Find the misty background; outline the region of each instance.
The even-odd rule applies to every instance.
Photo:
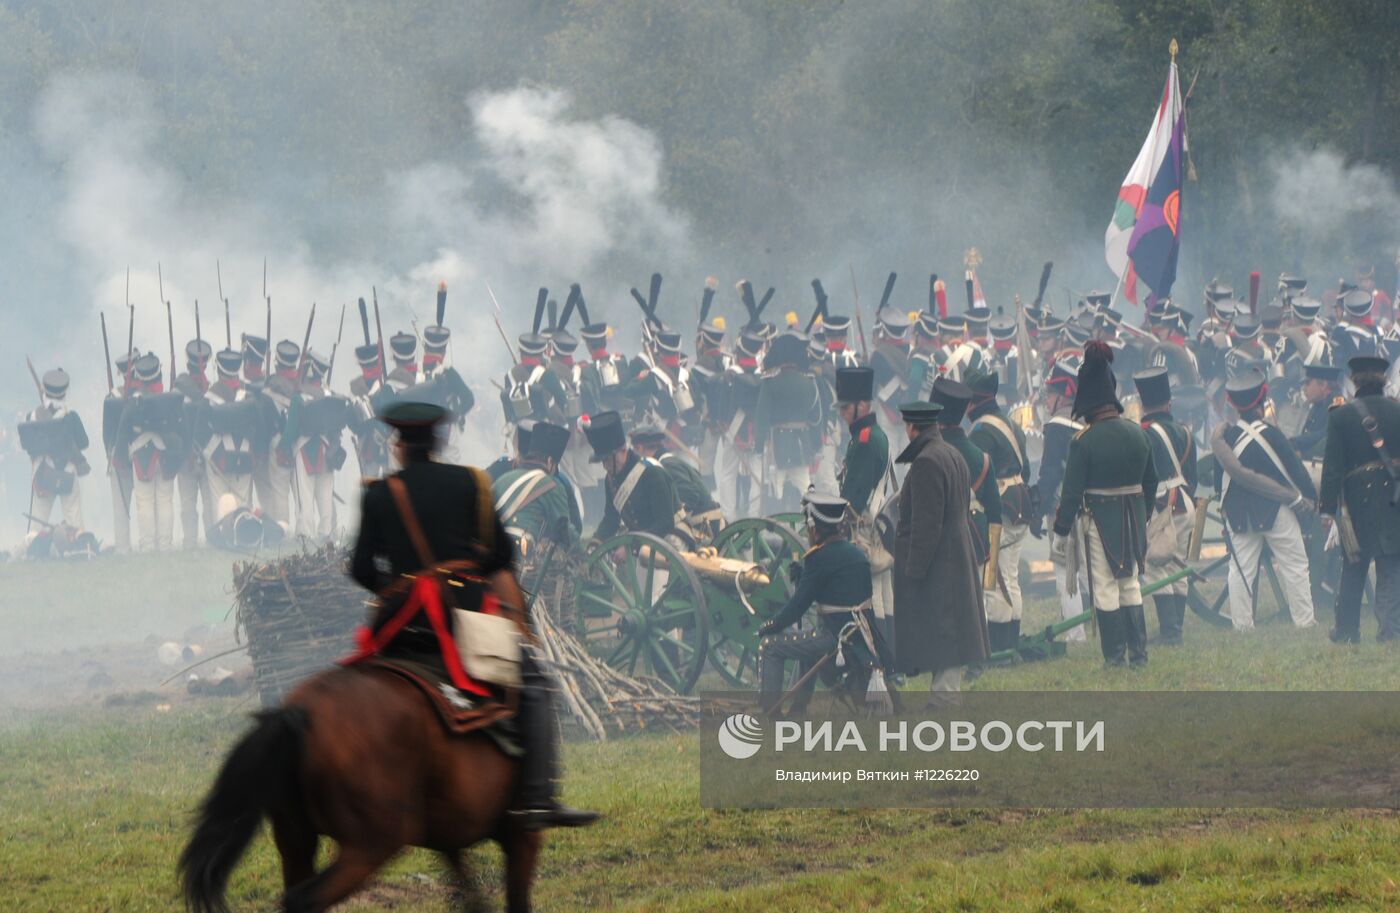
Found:
[[[1374,265],[1378,287],[1395,291],[1400,150],[1400,4],[1375,0],[1333,4],[1277,0],[1060,0],[835,2],[436,0],[412,3],[117,1],[0,3],[0,293],[3,433],[0,449],[0,545],[22,535],[29,473],[13,425],[37,398],[23,361],[71,373],[71,401],[90,429],[93,474],[83,481],[87,525],[111,538],[98,409],[105,387],[98,314],[106,313],[114,355],[126,346],[126,269],[140,348],[170,359],[156,263],[173,304],[180,362],[199,299],[205,339],[224,345],[215,260],[232,304],[233,335],[263,332],[262,265],[266,257],[276,337],[301,341],[310,304],[318,303],[312,347],[329,353],[342,305],[349,305],[334,381],[341,390],[355,372],[351,348],[360,342],[354,300],[378,287],[386,334],[431,322],[435,283],[446,280],[453,360],[478,396],[464,457],[486,461],[502,446],[494,378],[510,363],[490,318],[489,281],[512,337],[528,329],[536,287],[548,286],[562,303],[569,282],[581,282],[592,314],[620,325],[617,346],[635,352],[637,312],[626,289],[662,272],[661,316],[690,335],[706,275],[721,279],[717,308],[738,324],[737,279],[778,288],[769,316],[812,309],[811,278],[822,277],[835,309],[849,312],[854,268],[868,324],[887,271],[901,273],[892,301],[905,310],[926,305],[930,272],[947,277],[955,308],[965,249],[979,248],[983,286],[994,308],[1033,294],[1042,261],[1057,264],[1048,299],[1062,313],[1071,293],[1115,286],[1101,244],[1117,190],[1150,125],[1177,38],[1183,90],[1196,78],[1188,115],[1193,180],[1186,189],[1176,301],[1192,309],[1212,276],[1244,289],[1249,270],[1302,272],[1319,289]]]

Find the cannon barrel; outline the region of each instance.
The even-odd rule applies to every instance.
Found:
[[[706,547],[695,551],[681,551],[680,555],[691,570],[706,581],[732,586],[736,578],[746,592],[752,592],[767,586],[772,581],[761,565],[745,560],[720,556],[714,549]],[[639,552],[644,558],[651,555],[650,547],[643,546]],[[665,554],[657,553],[658,566],[664,566],[666,559]]]

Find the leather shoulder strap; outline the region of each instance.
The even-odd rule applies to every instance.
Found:
[[[474,479],[476,486],[477,508],[478,513],[477,536],[487,554],[494,553],[495,547],[496,513],[492,486],[490,478],[484,471],[474,466],[468,467]]]
[[[413,509],[406,485],[399,476],[391,476],[386,481],[408,535],[423,568],[430,568],[436,563],[422,528]]]

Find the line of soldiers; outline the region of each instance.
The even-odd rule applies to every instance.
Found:
[[[266,336],[243,334],[238,350],[230,346],[214,354],[209,342],[199,337],[186,344],[184,369],[168,385],[159,355],[134,349],[116,358],[107,370],[113,384],[102,404],[102,440],[111,492],[115,550],[166,551],[175,547],[176,496],[183,547],[195,548],[202,537],[210,545],[245,550],[275,544],[292,534],[312,540],[329,540],[339,529],[335,475],[349,462],[348,431],[362,478],[380,478],[390,470],[389,435],[377,417],[393,400],[404,397],[449,408],[454,418],[442,431],[449,441],[475,403],[470,389],[447,361],[451,333],[441,322],[446,290],[440,286],[438,320],[421,334],[395,333],[383,347],[372,342],[364,302],[360,301],[364,343],[354,349],[361,374],[350,382],[347,396],[330,390],[335,357],[285,339],[269,348]],[[90,444],[80,418],[66,408],[69,375],[58,368],[43,375],[41,405],[20,424],[20,441],[33,466],[31,522],[42,527],[39,536],[63,529],[69,538],[84,528],[79,478],[90,471],[83,454]],[[49,524],[55,498],[63,505],[63,523]]]

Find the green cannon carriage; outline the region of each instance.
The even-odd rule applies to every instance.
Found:
[[[724,528],[708,545],[688,548],[676,541],[641,533],[624,533],[599,544],[584,559],[573,588],[574,633],[607,663],[627,673],[653,675],[681,694],[693,689],[708,666],[727,687],[751,687],[756,684],[758,627],[780,609],[792,592],[787,566],[800,559],[806,548],[787,524],[778,519],[743,519]]]

